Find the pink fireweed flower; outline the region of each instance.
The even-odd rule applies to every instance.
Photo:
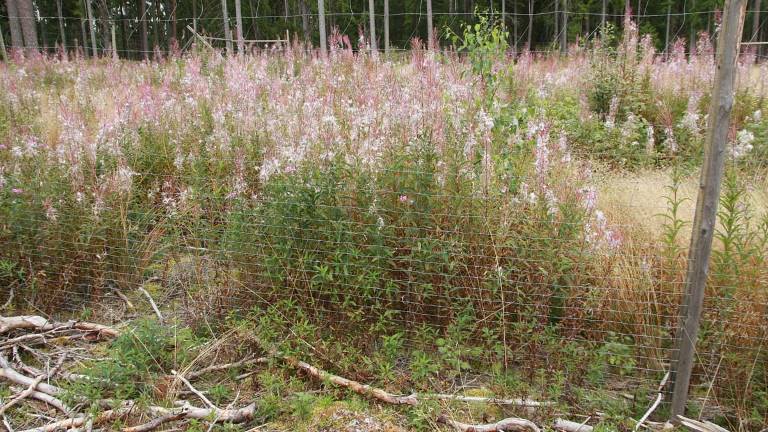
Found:
[[[400,195],[399,198],[400,203],[409,203],[409,199],[407,195]]]
[[[21,195],[23,192],[23,190],[19,188],[13,188],[12,187],[11,192],[16,195]]]

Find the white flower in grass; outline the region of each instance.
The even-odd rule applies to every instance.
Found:
[[[730,150],[730,154],[733,159],[739,159],[743,157],[749,153],[753,148],[753,142],[755,138],[753,132],[746,130],[741,130],[737,133],[736,142],[731,144]]]

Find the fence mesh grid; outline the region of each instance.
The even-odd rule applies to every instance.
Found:
[[[448,54],[443,57],[418,49],[393,62],[351,52],[339,38],[326,59],[297,47],[240,57],[190,55],[178,61],[142,63],[33,59],[0,67],[0,246],[6,307],[49,315],[70,314],[120,320],[127,314],[121,295],[145,286],[185,324],[215,326],[234,315],[251,317],[276,326],[275,338],[345,341],[366,354],[381,348],[383,338],[397,335],[406,347],[443,353],[455,350],[457,370],[498,366],[518,370],[531,381],[553,373],[572,385],[652,392],[669,368],[683,285],[700,145],[706,125],[706,99],[715,67],[706,42],[690,60],[680,49],[664,62],[650,54],[634,63],[636,75],[624,77],[645,89],[657,114],[631,111],[640,101],[627,96],[598,115],[588,95],[598,61],[586,50],[561,59],[526,53],[493,73],[507,78],[492,84],[470,73],[471,61]],[[738,410],[765,396],[768,289],[764,259],[768,237],[764,191],[768,128],[761,114],[768,68],[749,55],[743,57],[730,154],[694,378],[702,403]]]

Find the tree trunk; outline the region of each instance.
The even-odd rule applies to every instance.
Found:
[[[601,27],[602,29],[605,25],[606,21],[607,5],[607,0],[602,0],[601,20]]]
[[[222,12],[224,32],[226,45],[227,54],[231,55],[233,52],[232,42],[232,38],[229,25],[229,19],[227,7],[227,0],[222,0],[221,2],[222,8]]]
[[[667,8],[666,26],[665,33],[665,58],[669,60],[670,40],[671,15],[671,2],[669,2]]]
[[[236,36],[238,53],[242,54],[244,50],[244,46],[243,27],[242,23],[241,2],[240,0],[235,0],[236,29],[237,34]]]
[[[302,24],[302,29],[303,35],[305,42],[310,40],[309,39],[310,32],[309,27],[309,18],[307,5],[305,0],[300,0],[299,5],[300,3],[300,9]]]
[[[568,20],[568,0],[563,0],[562,17],[562,27],[560,35],[560,44],[561,54],[563,55],[567,54],[568,49],[567,44],[567,38],[568,30],[567,32],[568,26],[567,28]]]
[[[169,46],[170,47],[169,51],[178,49],[177,36],[177,29],[178,31],[177,22],[177,0],[170,0],[171,16],[171,24]]]
[[[107,4],[107,0],[99,0],[97,4],[102,30],[102,41],[105,53],[110,52],[112,48],[111,39],[111,18],[109,8]]]
[[[323,57],[327,56],[327,46],[325,21],[324,4],[324,0],[318,0],[318,14],[319,34],[321,53]]]
[[[92,55],[94,58],[98,57],[97,45],[96,38],[96,24],[94,14],[93,16],[92,3],[91,5],[92,0],[86,0],[87,14],[89,22],[89,26],[91,43],[91,47]]]
[[[532,37],[534,10],[534,0],[529,0],[528,3],[529,7],[528,8],[528,20],[527,41],[528,49],[532,51],[533,49],[532,41]]]
[[[390,50],[390,43],[389,12],[389,0],[384,0],[384,46],[385,54],[389,54]]]
[[[690,25],[690,35],[689,46],[690,44],[689,52],[692,54],[696,52],[696,26],[695,28],[696,14],[691,14]],[[691,7],[690,12],[694,12],[696,8],[696,0],[691,0]]]
[[[66,50],[66,40],[64,22],[62,8],[62,0],[56,0],[58,19],[60,44],[61,44],[64,50]]]
[[[155,15],[153,19],[153,44],[152,49],[153,51],[160,46],[161,41],[160,40],[159,27],[162,17],[160,9],[160,0],[154,0],[155,10]]]
[[[561,0],[554,0],[554,14],[553,18],[554,24],[554,33],[553,44],[559,40],[560,32],[560,17],[559,4]]]
[[[427,17],[428,45],[429,49],[437,48],[434,40],[433,17],[432,4],[432,0],[426,0],[427,8]]]
[[[513,44],[514,54],[517,55],[518,49],[518,13],[517,0],[513,0]]]
[[[11,36],[11,49],[22,49],[24,46],[23,36],[17,6],[17,0],[6,0],[6,4],[8,12],[8,17]]]
[[[17,11],[20,23],[25,46],[27,53],[33,53],[38,51],[37,31],[36,24],[35,12],[32,0],[17,0]]]
[[[377,46],[375,24],[375,9],[374,0],[368,0],[369,14],[369,26],[370,48],[372,53],[375,54],[377,51]]]
[[[141,26],[141,32],[140,48],[142,52],[142,56],[144,60],[149,59],[148,38],[148,26],[146,16],[146,5],[145,0],[139,0],[139,11]]]

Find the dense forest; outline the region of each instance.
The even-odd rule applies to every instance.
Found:
[[[121,57],[135,58],[150,57],[156,47],[160,52],[183,47],[193,38],[188,26],[204,35],[234,39],[238,9],[241,18],[243,38],[250,41],[275,40],[289,35],[319,44],[319,7],[322,3],[328,33],[336,28],[354,41],[361,34],[369,35],[370,20],[369,7],[373,4],[378,47],[385,46],[385,23],[389,28],[389,47],[407,49],[414,36],[426,40],[430,9],[435,34],[442,35],[447,27],[456,29],[463,23],[473,21],[478,13],[490,13],[504,21],[509,31],[510,47],[544,50],[561,46],[564,41],[571,44],[594,34],[603,22],[620,23],[627,7],[636,18],[641,32],[651,35],[659,50],[678,38],[690,40],[701,31],[712,32],[715,28],[723,0],[386,0],[149,0],[141,1],[119,0],[5,0],[0,7],[2,32],[6,45],[51,51],[63,43],[69,50],[79,47],[88,55],[95,45],[98,53],[110,52],[114,27],[116,48]],[[759,12],[768,2],[752,0],[749,8],[744,38],[754,40],[766,40],[766,25]],[[214,44],[224,46],[224,40],[215,39]]]

